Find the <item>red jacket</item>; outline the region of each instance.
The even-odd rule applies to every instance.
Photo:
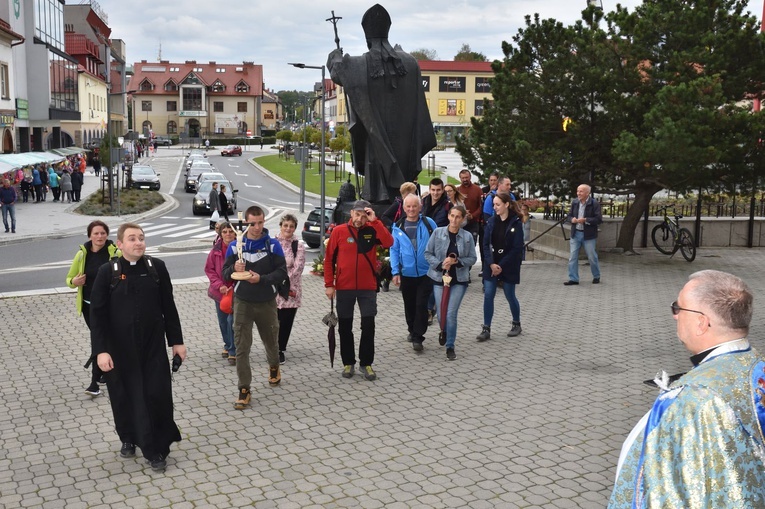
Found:
[[[325,254],[324,269],[325,287],[334,287],[338,290],[377,290],[377,278],[374,271],[377,270],[376,247],[380,245],[385,248],[391,247],[394,239],[381,220],[375,219],[360,229],[353,227],[352,222],[336,226],[332,231]],[[360,253],[360,249],[367,252]]]

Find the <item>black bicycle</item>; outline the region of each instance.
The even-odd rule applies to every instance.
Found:
[[[695,242],[692,234],[688,229],[679,227],[679,220],[684,216],[676,214],[672,205],[666,205],[658,210],[663,213],[663,221],[654,227],[651,234],[652,241],[657,250],[663,254],[672,256],[679,250],[686,261],[691,262],[696,258],[696,251]],[[666,211],[670,208],[673,208],[673,218],[670,218]]]

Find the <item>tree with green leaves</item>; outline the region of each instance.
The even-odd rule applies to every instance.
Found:
[[[425,61],[434,60],[438,60],[438,56],[436,50],[424,48],[420,48],[413,51],[409,52],[409,54],[418,60],[427,60]]]
[[[484,62],[488,61],[487,57],[482,53],[472,51],[470,45],[466,43],[463,43],[459,51],[454,57],[454,61],[471,61]]]
[[[497,169],[531,185],[533,193],[570,197],[579,183],[590,183],[598,194],[634,195],[634,203],[624,219],[616,246],[632,251],[635,230],[654,193],[664,189],[682,192],[702,187],[755,185],[759,133],[765,132],[764,116],[751,114],[751,98],[762,96],[762,77],[765,73],[765,37],[759,33],[757,19],[745,12],[743,0],[648,0],[631,12],[620,6],[608,14],[589,6],[575,24],[566,26],[552,19],[528,18],[511,43],[503,43],[504,60],[493,62],[495,77],[492,82],[493,105],[484,109],[484,116],[473,120],[468,136],[457,139],[457,148],[465,163],[486,173]]]

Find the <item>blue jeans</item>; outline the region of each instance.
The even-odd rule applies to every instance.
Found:
[[[2,217],[6,232],[9,230],[9,226],[7,217],[10,212],[11,219],[11,229],[15,232],[16,227],[15,208],[15,204],[0,204],[2,211]]]
[[[233,329],[233,314],[228,314],[220,310],[220,302],[215,301],[217,317],[225,349],[228,350],[229,356],[236,357],[236,350]]]
[[[458,310],[467,288],[467,284],[455,284],[450,287],[449,299],[446,318],[446,348],[454,348],[456,338],[457,326],[457,316]],[[441,321],[441,301],[444,287],[441,285],[434,285],[433,290],[439,322]]]
[[[584,240],[584,231],[575,230],[570,239],[570,253],[568,266],[569,280],[579,282],[578,263],[579,252],[582,245],[584,246],[589,262],[593,278],[600,278],[600,272],[597,252],[596,251],[596,245],[597,239]]]
[[[484,319],[483,324],[487,326],[491,326],[494,310],[494,301],[497,288],[499,281],[499,277],[484,277],[484,305],[483,303]],[[515,293],[515,289],[516,285],[508,282],[502,282],[503,291],[509,305],[513,321],[520,323],[520,305]]]

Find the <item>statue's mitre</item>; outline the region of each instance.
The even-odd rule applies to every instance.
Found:
[[[392,23],[389,14],[385,8],[379,4],[375,4],[374,6],[367,10],[362,19],[361,24],[365,33],[366,39],[373,39],[378,38],[387,39],[390,27]]]

